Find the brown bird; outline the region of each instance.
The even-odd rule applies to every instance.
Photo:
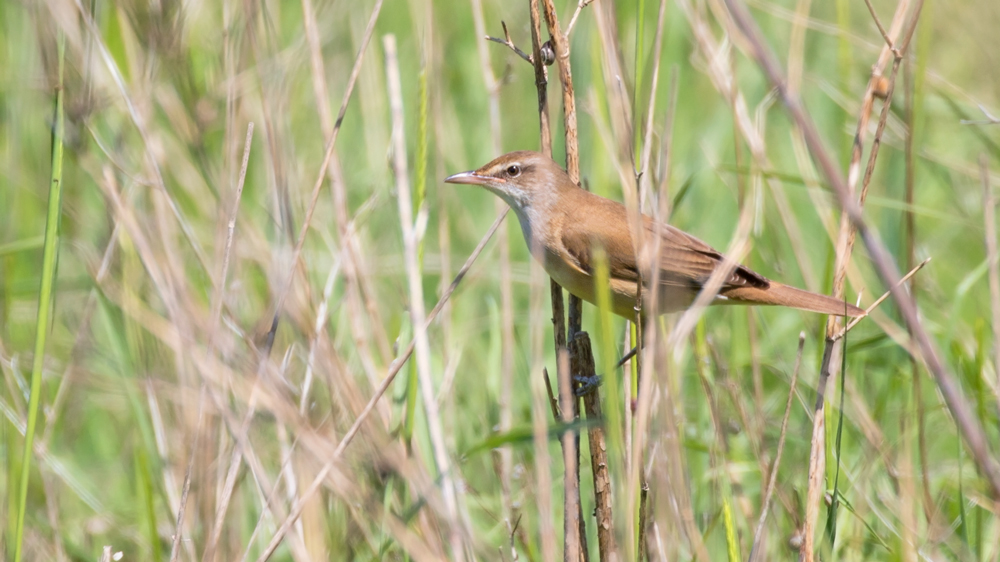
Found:
[[[444,180],[449,183],[479,185],[501,197],[516,213],[529,249],[551,277],[572,294],[596,305],[594,278],[595,249],[602,246],[607,256],[613,313],[633,320],[640,269],[645,283],[652,278],[652,268],[639,266],[624,205],[588,192],[572,182],[569,176],[555,161],[535,151],[519,151],[503,155],[477,170],[452,175]],[[659,276],[658,313],[680,311],[690,306],[715,269],[723,264],[723,255],[702,241],[674,227],[642,214],[645,236],[660,236]],[[832,315],[862,316],[866,313],[858,307],[831,297],[802,290],[772,281],[739,264],[722,285],[713,304],[779,305]]]

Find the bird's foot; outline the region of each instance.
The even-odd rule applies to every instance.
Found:
[[[578,384],[575,390],[576,396],[584,396],[591,393],[601,385],[602,381],[601,377],[599,375],[587,376],[578,375],[573,377]]]

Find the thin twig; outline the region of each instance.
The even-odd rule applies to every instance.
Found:
[[[859,316],[854,318],[844,327],[831,338],[836,341],[844,337],[845,334],[856,326],[859,322],[865,318],[875,309],[891,295],[891,291],[886,291],[883,295],[874,301],[865,311],[865,316]],[[900,280],[897,286],[902,286],[930,261],[932,258],[928,257],[912,269],[904,276]]]
[[[864,0],[869,12],[875,23],[887,46],[893,51],[894,55],[899,56],[899,53],[896,48],[893,41],[879,19],[870,0]]]
[[[782,421],[777,450],[771,468],[760,516],[754,534],[753,543],[749,557],[749,562],[753,562],[760,557],[760,549],[764,535],[765,525],[773,493],[775,489],[777,476],[787,433],[787,428],[801,363],[805,339],[805,332],[800,332],[796,361],[794,367],[784,415]]]
[[[565,34],[568,39],[573,29],[582,10],[593,2],[595,0],[580,0],[574,13],[565,31]]]
[[[564,133],[567,171],[573,183],[580,183],[576,105],[569,54],[568,38],[562,31],[552,0],[542,0],[544,16],[551,40],[541,45],[540,34],[539,0],[530,0],[532,27],[533,54],[535,62],[536,85],[538,86],[539,110],[542,121],[541,141],[544,150],[551,158],[551,134],[548,129],[547,105],[543,101],[547,81],[544,77],[544,64],[551,64],[557,60],[563,97]],[[564,555],[566,560],[587,559],[585,528],[582,524],[581,504],[579,500],[579,436],[574,436],[573,449],[575,481],[567,480],[565,515],[568,527],[573,516],[568,514],[575,501],[578,520],[577,529],[568,531],[565,539],[566,548]],[[552,297],[553,321],[555,325],[557,358],[561,354],[560,349],[566,346],[566,338],[575,338],[582,329],[582,300],[574,295],[569,295],[567,323],[563,326],[562,315],[562,288],[551,278],[550,289]],[[570,374],[561,371],[567,364],[561,361],[559,365],[560,396],[574,396]],[[568,401],[562,401],[563,415],[577,415],[578,400],[573,399],[572,404]],[[570,363],[576,365],[579,359],[575,350],[570,348]],[[593,359],[590,355],[589,368],[593,371]],[[572,494],[576,495],[576,500],[568,498]],[[571,467],[567,465],[565,469],[569,473]],[[575,367],[572,372],[579,373]],[[571,484],[576,488],[569,490]]]
[[[534,64],[533,57],[523,51],[514,44],[510,37],[508,29],[505,22],[501,21],[502,26],[504,33],[504,38],[502,39],[486,35],[484,36],[486,40],[498,43],[506,46],[530,64]]]

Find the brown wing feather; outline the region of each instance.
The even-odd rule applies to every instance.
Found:
[[[603,247],[609,260],[608,267],[614,278],[632,281],[639,280],[638,270],[625,217],[624,205],[596,196],[590,196],[587,207],[587,217],[578,217],[578,220],[567,220],[561,225],[560,234],[562,245],[576,262],[579,268],[589,274],[593,274],[594,262],[594,252],[597,247]]]
[[[661,236],[660,259],[659,264],[662,283],[682,284],[694,288],[699,289],[707,282],[713,271],[723,263],[724,257],[721,253],[697,238],[667,224],[657,223],[649,217],[644,216],[645,227],[648,234]],[[764,289],[769,286],[769,279],[739,264],[724,283],[721,290],[747,286]]]
[[[560,230],[562,245],[575,260],[578,267],[588,273],[592,273],[593,263],[593,249],[599,244],[609,257],[609,268],[614,278],[637,282],[639,268],[636,261],[628,225],[625,207],[621,204],[590,194],[586,194],[588,216],[565,222]],[[648,235],[661,237],[659,268],[661,284],[699,290],[708,280],[714,270],[722,264],[724,259],[722,254],[704,242],[670,225],[656,222],[650,217],[643,215],[644,226]],[[722,287],[722,291],[746,286],[765,289],[770,285],[768,279],[739,264]]]

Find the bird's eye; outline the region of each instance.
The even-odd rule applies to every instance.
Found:
[[[521,168],[518,164],[513,164],[508,167],[505,171],[508,176],[512,178],[519,176],[521,172]]]

